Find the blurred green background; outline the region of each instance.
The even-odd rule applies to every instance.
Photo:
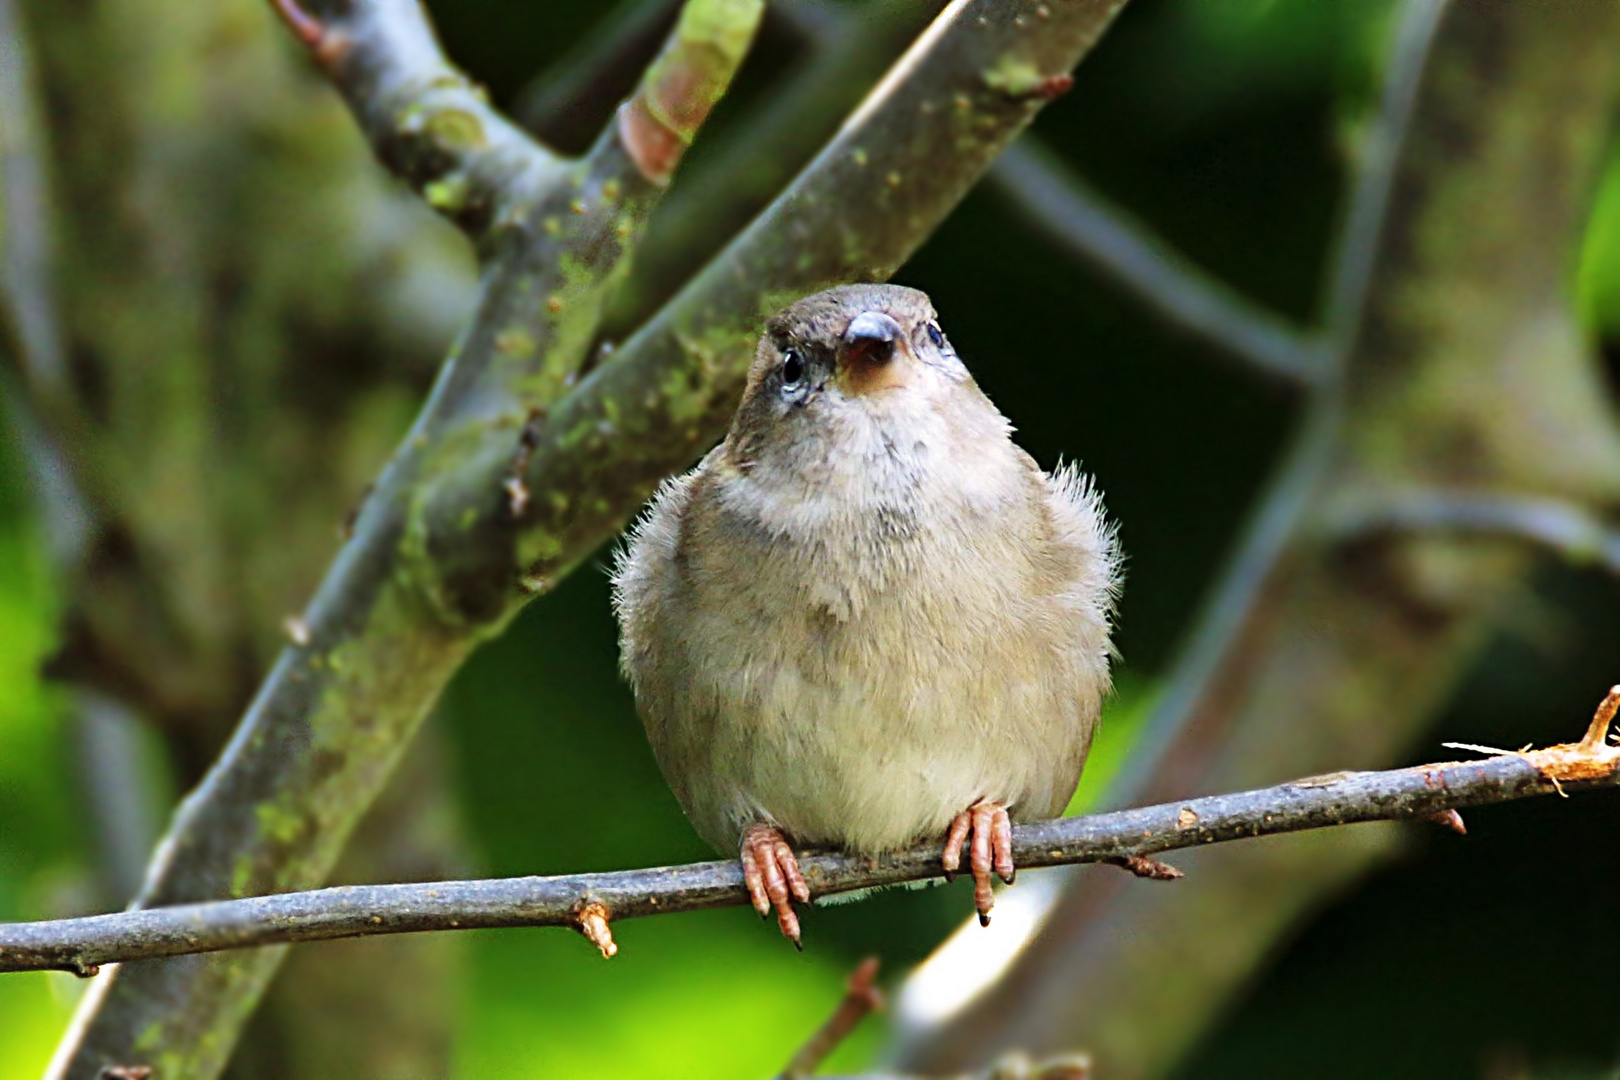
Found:
[[[1614,1076],[1620,1045],[1600,951],[1620,881],[1614,838],[1620,800],[1603,795],[1472,812],[1467,839],[1414,828],[1400,857],[1324,907],[1232,1001],[1177,1074],[1186,1078]],[[1034,233],[993,191],[981,189],[966,201],[897,279],[930,292],[958,349],[1041,463],[1076,458],[1098,478],[1130,559],[1118,636],[1125,663],[1082,803],[1121,754],[1289,433],[1294,400],[1157,322]],[[1347,153],[1378,91],[1390,5],[1308,0],[1139,0],[1079,71],[1074,92],[1042,113],[1035,130],[1094,185],[1248,296],[1302,321],[1314,312],[1345,185]],[[455,1076],[481,1077],[771,1076],[832,1006],[857,959],[877,952],[891,981],[924,957],[972,911],[966,882],[807,913],[803,956],[742,909],[642,920],[615,927],[622,952],[607,964],[575,935],[548,931],[476,932],[456,941]],[[685,823],[648,752],[617,664],[602,555],[537,604],[460,674],[434,722],[451,776],[466,871],[492,875],[602,870],[712,858]],[[58,640],[48,556],[13,431],[0,456],[0,920],[39,918],[97,908],[99,868],[64,695],[40,675]],[[1570,738],[1603,688],[1620,676],[1615,582],[1595,570],[1552,566],[1539,575],[1522,628],[1497,640],[1411,760],[1438,758],[1442,739],[1511,746]],[[443,0],[431,5],[451,55],[506,103],[607,17],[609,5]],[[0,976],[0,1076],[41,1072],[81,987],[68,975]],[[1620,168],[1609,169],[1574,278],[1584,322],[1594,338],[1620,348]],[[838,1054],[834,1067],[868,1062],[884,1038],[876,1020]],[[769,84],[775,57],[765,42],[740,80],[740,102]],[[694,166],[742,105],[728,101],[694,151]],[[150,787],[172,792],[180,764]]]

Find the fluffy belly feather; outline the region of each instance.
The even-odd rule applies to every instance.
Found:
[[[1002,801],[1021,819],[1058,814],[1074,790],[1088,745],[1097,702],[1086,700],[1086,685],[1072,655],[1032,640],[1033,627],[1010,625],[974,634],[971,619],[952,634],[902,613],[837,626],[818,644],[798,626],[736,642],[741,648],[708,655],[668,731],[670,751],[684,761],[706,759],[706,768],[683,770],[688,781],[675,787],[700,832],[722,850],[735,844],[744,826],[762,820],[777,824],[799,841],[875,854],[943,833],[953,816],[981,798]],[[761,642],[798,642],[798,649],[761,648]]]

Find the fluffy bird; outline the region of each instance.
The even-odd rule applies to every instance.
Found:
[[[728,437],[690,472],[663,485],[630,535],[613,572],[623,665],[660,768],[699,834],[723,852],[739,851],[752,903],[798,945],[801,932],[793,903],[811,898],[793,848],[830,846],[872,856],[940,837],[944,872],[954,874],[967,850],[981,923],[993,905],[992,872],[1012,884],[1011,822],[1058,816],[1075,791],[1109,684],[1111,616],[1119,585],[1120,551],[1093,485],[1071,466],[1047,474],[1012,439],[1012,427],[977,385],[947,340],[925,293],[890,285],[855,285],[809,295],[768,320]]]

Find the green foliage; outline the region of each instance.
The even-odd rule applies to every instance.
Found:
[[[40,665],[54,647],[56,599],[49,585],[47,557],[37,524],[29,511],[29,493],[19,458],[17,440],[0,424],[0,920],[40,918],[57,914],[81,892],[84,870],[73,808],[75,793],[68,760],[61,698],[41,680]],[[0,979],[0,1060],[7,1075],[28,1076],[42,1073],[76,993],[75,979],[66,975],[34,974]]]
[[[1591,330],[1607,338],[1620,337],[1620,155],[1613,155],[1595,202],[1577,274],[1577,292],[1583,320]]]

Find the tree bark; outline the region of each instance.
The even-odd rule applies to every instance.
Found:
[[[1396,164],[1388,211],[1371,234],[1345,242],[1370,244],[1366,303],[1346,305],[1349,347],[1330,387],[1311,404],[1299,445],[1258,518],[1247,546],[1174,676],[1155,722],[1168,740],[1161,757],[1125,781],[1129,801],[1154,801],[1176,792],[1226,790],[1331,768],[1375,768],[1404,756],[1494,628],[1509,622],[1532,563],[1527,545],[1511,539],[1432,533],[1337,537],[1328,523],[1358,503],[1398,497],[1415,488],[1564,498],[1584,506],[1612,506],[1620,489],[1620,443],[1597,367],[1575,321],[1568,281],[1605,144],[1616,78],[1620,7],[1587,3],[1544,7],[1470,1],[1445,7]],[[912,1033],[898,1058],[906,1069],[935,1073],[984,1062],[1006,1047],[1040,1053],[1081,1046],[1095,1054],[1100,1074],[1124,1080],[1165,1074],[1289,926],[1389,848],[1389,837],[1365,833],[1361,845],[1321,837],[1197,852],[1181,860],[1199,890],[1135,889],[1115,874],[1080,873],[1005,975],[964,1013]]]

